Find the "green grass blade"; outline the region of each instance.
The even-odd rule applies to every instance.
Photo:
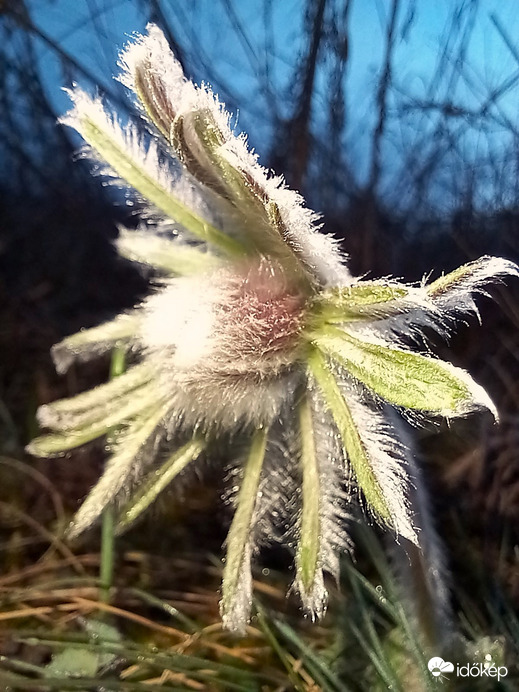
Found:
[[[293,628],[278,620],[274,620],[274,625],[283,637],[296,648],[296,654],[298,658],[302,659],[308,671],[315,681],[320,685],[321,689],[330,692],[349,692],[350,688],[343,683],[333,671],[330,667],[330,663],[311,648],[296,632]]]
[[[209,660],[201,656],[174,652],[163,649],[157,652],[148,646],[138,644],[128,640],[121,642],[99,641],[95,642],[90,638],[81,635],[68,633],[59,637],[42,637],[40,632],[36,632],[30,637],[25,635],[15,638],[20,642],[31,646],[38,645],[46,646],[53,650],[74,649],[84,649],[87,645],[90,650],[104,656],[115,654],[130,663],[139,662],[150,666],[159,672],[165,669],[188,673],[190,677],[217,683],[216,689],[259,690],[258,674],[236,665]],[[85,684],[83,688],[79,687],[74,689],[83,689],[91,687]],[[105,687],[111,689],[107,679]],[[126,689],[124,686],[117,689]]]
[[[282,644],[278,640],[269,624],[266,611],[256,603],[258,623],[264,635],[284,667],[291,682],[294,688],[298,692],[305,692],[306,687],[301,678],[294,669],[294,666],[291,662],[287,653]]]

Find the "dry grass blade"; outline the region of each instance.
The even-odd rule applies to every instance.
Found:
[[[93,610],[97,610],[132,621],[143,626],[148,629],[182,640],[186,638],[186,634],[174,628],[156,623],[147,618],[120,608],[102,602],[90,600],[76,596],[72,599],[79,605],[86,608],[90,612]]]
[[[69,559],[78,573],[85,574],[84,568],[77,560],[74,554],[64,542],[54,534],[49,531],[40,523],[25,512],[14,505],[0,500],[0,509],[7,515],[11,514],[17,519],[28,526],[45,539],[64,557]]]
[[[54,484],[42,473],[28,464],[14,458],[0,456],[0,465],[6,466],[13,469],[17,472],[27,476],[31,478],[45,490],[46,490],[52,502],[59,527],[66,527],[66,516],[63,501]]]

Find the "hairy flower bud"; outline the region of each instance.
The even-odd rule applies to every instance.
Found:
[[[193,425],[202,425],[207,428],[233,428],[237,423],[269,425],[278,415],[292,376],[301,346],[300,336],[303,327],[306,301],[304,294],[290,284],[282,267],[266,258],[221,267],[202,276],[172,279],[163,290],[147,300],[143,307],[144,317],[141,326],[141,339],[144,351],[160,373],[160,386],[164,388],[166,396],[173,396],[179,411]]]
[[[346,531],[350,505],[362,498],[365,509],[398,536],[419,546],[416,512],[424,508],[411,507],[412,486],[419,476],[409,472],[408,453],[393,422],[404,409],[416,418],[463,416],[483,408],[496,412],[486,392],[462,369],[411,348],[426,327],[447,335],[458,319],[477,311],[473,296],[484,291],[488,283],[519,272],[513,263],[485,256],[428,285],[410,287],[392,280],[364,281],[352,277],[334,240],[319,232],[318,217],[305,207],[301,197],[261,167],[242,136],[233,135],[226,111],[208,87],[198,87],[186,79],[158,27],[150,26],[147,35],[130,43],[121,59],[123,83],[135,93],[153,136],[150,141],[131,123],[123,128],[100,102],[75,89],[72,95],[74,107],[62,122],[77,129],[90,147],[92,156],[106,163],[101,172],[134,191],[147,206],[148,225],[156,226],[157,235],[124,231],[118,245],[123,255],[169,275],[143,304],[108,323],[74,335],[52,348],[57,368],[63,373],[75,358],[83,361],[119,346],[132,354],[127,371],[116,379],[79,396],[41,406],[38,419],[53,431],[30,442],[29,451],[42,456],[54,456],[109,433],[112,452],[104,473],[73,520],[72,533],[77,535],[95,522],[107,506],[115,507],[119,529],[127,528],[187,466],[210,454],[214,442],[238,440],[241,486],[234,498],[236,509],[228,537],[221,606],[225,627],[244,630],[252,604],[251,560],[256,546],[278,535],[281,515],[295,556],[295,585],[308,612],[321,616],[326,606],[324,570],[338,576],[338,553],[351,545]],[[171,174],[183,167],[185,176]]]

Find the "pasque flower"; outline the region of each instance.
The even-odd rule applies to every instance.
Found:
[[[359,280],[350,274],[334,240],[320,232],[317,216],[305,208],[300,196],[262,168],[242,137],[232,134],[227,113],[207,86],[198,87],[186,79],[159,29],[150,25],[146,36],[133,39],[121,56],[122,82],[134,93],[145,126],[141,131],[132,123],[122,126],[100,101],[75,88],[72,92],[73,108],[63,121],[81,134],[104,175],[133,190],[147,208],[138,231],[121,230],[118,246],[121,255],[159,270],[163,277],[152,294],[135,308],[105,324],[71,336],[52,348],[56,367],[63,373],[74,360],[84,361],[117,347],[125,349],[128,368],[122,376],[74,397],[39,407],[39,423],[52,431],[31,442],[32,454],[51,457],[110,433],[111,454],[104,473],[74,518],[70,534],[77,535],[95,523],[108,505],[115,509],[121,531],[132,523],[170,482],[215,449],[225,447],[239,489],[229,495],[236,508],[227,539],[221,606],[224,625],[240,631],[248,620],[251,604],[251,557],[260,544],[281,539],[295,551],[295,585],[308,612],[321,615],[327,601],[322,572],[337,574],[339,552],[349,546],[347,530],[351,504],[361,502],[367,513],[404,539],[417,544],[419,540],[408,502],[409,482],[403,446],[387,409],[391,407],[416,419],[464,416],[478,409],[495,409],[485,391],[464,371],[431,355],[422,337],[424,327],[446,335],[459,319],[477,311],[473,299],[489,282],[519,272],[512,262],[486,256],[434,281],[413,287],[390,280]]]

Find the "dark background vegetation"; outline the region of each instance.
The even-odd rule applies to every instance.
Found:
[[[418,99],[407,89],[395,67],[395,53],[404,32],[411,33],[419,3],[408,0],[383,2],[385,24],[380,63],[372,84],[372,127],[365,146],[365,174],[358,176],[349,154],[348,120],[356,95],[345,88],[351,48],[360,37],[352,35],[350,19],[353,0],[300,0],[301,46],[294,63],[285,66],[288,87],[276,93],[268,75],[278,37],[270,27],[273,0],[257,0],[265,32],[254,36],[240,19],[232,0],[219,2],[240,41],[255,57],[257,105],[243,102],[232,74],[215,74],[211,58],[185,30],[185,13],[196,12],[198,3],[134,0],[143,16],[160,23],[191,77],[208,80],[231,108],[243,108],[248,129],[263,118],[270,134],[262,143],[250,135],[263,163],[281,173],[322,213],[326,229],[340,238],[355,274],[394,275],[414,282],[431,270],[434,276],[487,253],[519,260],[519,134],[517,118],[510,119],[502,101],[519,103],[519,41],[494,17],[495,40],[504,44],[515,62],[515,69],[485,90],[479,85],[477,104],[452,101],[458,81],[470,86],[471,65],[467,62],[467,47],[485,1],[453,0],[426,99]],[[64,85],[76,80],[92,85],[91,62],[74,57],[35,23],[34,4],[19,0],[0,0],[0,453],[9,458],[24,459],[23,447],[35,432],[34,411],[41,402],[72,393],[106,377],[107,362],[80,368],[63,379],[54,375],[48,348],[66,334],[98,323],[135,302],[147,289],[146,277],[116,256],[112,244],[119,223],[135,224],[135,212],[91,175],[89,165],[73,158],[78,143],[56,123],[56,105],[49,96],[49,79],[41,65],[42,50],[53,54]],[[515,610],[519,605],[519,462],[517,452],[519,437],[519,287],[512,281],[491,291],[497,302],[481,299],[482,324],[464,325],[448,347],[440,343],[437,350],[468,370],[489,390],[501,413],[500,427],[476,419],[433,437],[417,432],[418,445],[455,584],[474,599],[502,599]],[[43,524],[52,520],[53,507],[38,483],[26,481],[5,464],[0,491],[0,563],[3,573],[23,568],[42,555],[41,537],[31,542],[27,522],[8,510],[10,503]],[[102,462],[102,448],[95,447],[55,462],[29,461],[51,481],[67,512],[72,512],[95,479]],[[189,510],[180,518],[190,526],[186,533],[170,532],[186,548],[194,541],[218,555],[226,519],[223,512],[219,528],[211,519],[218,492],[205,491],[188,500]],[[91,32],[98,32],[100,73],[113,70],[106,19],[110,2],[90,2]],[[124,114],[130,108],[117,84],[109,88],[115,107]],[[475,136],[488,139],[487,151],[476,161],[470,148]],[[506,146],[499,151],[491,146],[496,128],[505,133]],[[54,5],[51,0],[38,0],[38,11]],[[149,541],[135,538],[138,550]]]

